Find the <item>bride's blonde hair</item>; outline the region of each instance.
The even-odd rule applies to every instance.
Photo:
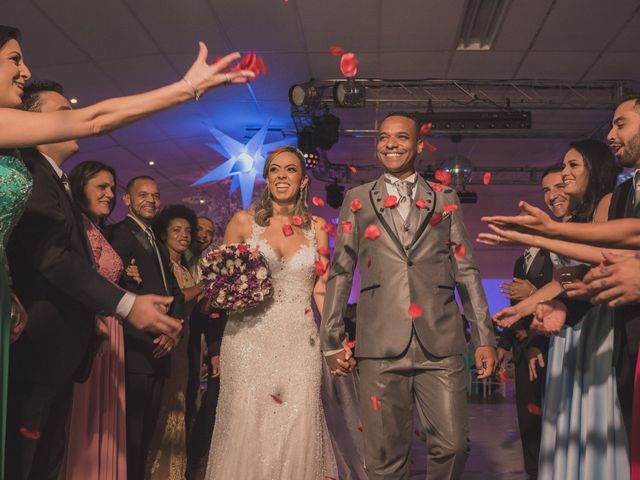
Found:
[[[309,228],[311,224],[308,207],[308,193],[311,180],[308,176],[303,153],[297,148],[289,146],[284,146],[271,151],[266,160],[263,169],[263,176],[266,180],[268,176],[268,171],[273,160],[279,155],[286,152],[294,154],[298,158],[301,168],[302,178],[307,177],[308,181],[305,185],[300,187],[295,205],[292,214],[300,217],[302,221],[301,227],[305,229]],[[263,191],[254,203],[252,208],[254,213],[255,221],[258,225],[265,227],[269,224],[269,220],[273,213],[273,208],[271,194],[268,183]]]

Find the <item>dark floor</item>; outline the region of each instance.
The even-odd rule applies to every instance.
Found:
[[[510,374],[505,387],[505,394],[495,391],[484,398],[480,393],[469,396],[469,415],[471,439],[471,451],[463,477],[464,480],[523,480],[525,476],[515,408],[513,380]],[[411,480],[424,480],[426,473],[426,446],[416,435],[412,448],[412,461]]]

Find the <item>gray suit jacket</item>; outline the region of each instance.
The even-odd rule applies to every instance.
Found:
[[[404,243],[396,227],[399,216],[392,208],[383,208],[383,201],[387,193],[384,177],[348,191],[340,212],[340,221],[350,221],[353,227],[350,234],[341,232],[337,239],[326,294],[321,325],[321,342],[323,351],[339,350],[344,332],[343,318],[351,288],[353,272],[356,264],[360,265],[361,285],[356,326],[357,357],[388,358],[399,356],[409,344],[414,326],[420,341],[431,354],[440,357],[461,354],[467,350],[460,313],[454,298],[454,291],[457,286],[464,308],[465,315],[471,323],[472,340],[476,346],[485,345],[495,346],[494,331],[479,273],[464,224],[461,209],[451,212],[443,212],[443,206],[452,204],[459,205],[459,199],[454,190],[446,187],[440,193],[418,175],[416,198],[425,200],[427,208],[412,207],[419,211],[411,213],[416,220],[413,238],[405,236]],[[376,240],[368,240],[364,234],[367,225],[377,225],[382,235]],[[450,242],[465,245],[466,255],[459,260],[455,260]],[[412,320],[407,312],[411,302],[422,306],[422,315]],[[353,199],[359,199],[363,207],[354,214],[349,205]],[[440,223],[429,221],[437,214],[444,216]]]

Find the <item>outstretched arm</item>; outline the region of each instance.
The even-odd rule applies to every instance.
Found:
[[[28,112],[17,109],[7,108],[0,109],[0,148],[18,148],[51,143],[103,134],[194,98],[215,87],[226,82],[243,83],[255,76],[253,72],[245,70],[224,73],[228,66],[241,56],[237,53],[230,54],[212,64],[207,63],[208,50],[204,43],[200,42],[197,59],[182,79],[167,86],[140,94],[106,100],[85,108],[74,110],[40,113]]]

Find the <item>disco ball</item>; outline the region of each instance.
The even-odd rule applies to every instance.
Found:
[[[462,155],[455,155],[448,158],[438,165],[439,168],[444,170],[450,174],[452,179],[451,186],[458,190],[464,189],[464,186],[468,184],[471,179],[473,168],[471,161],[466,157]]]

